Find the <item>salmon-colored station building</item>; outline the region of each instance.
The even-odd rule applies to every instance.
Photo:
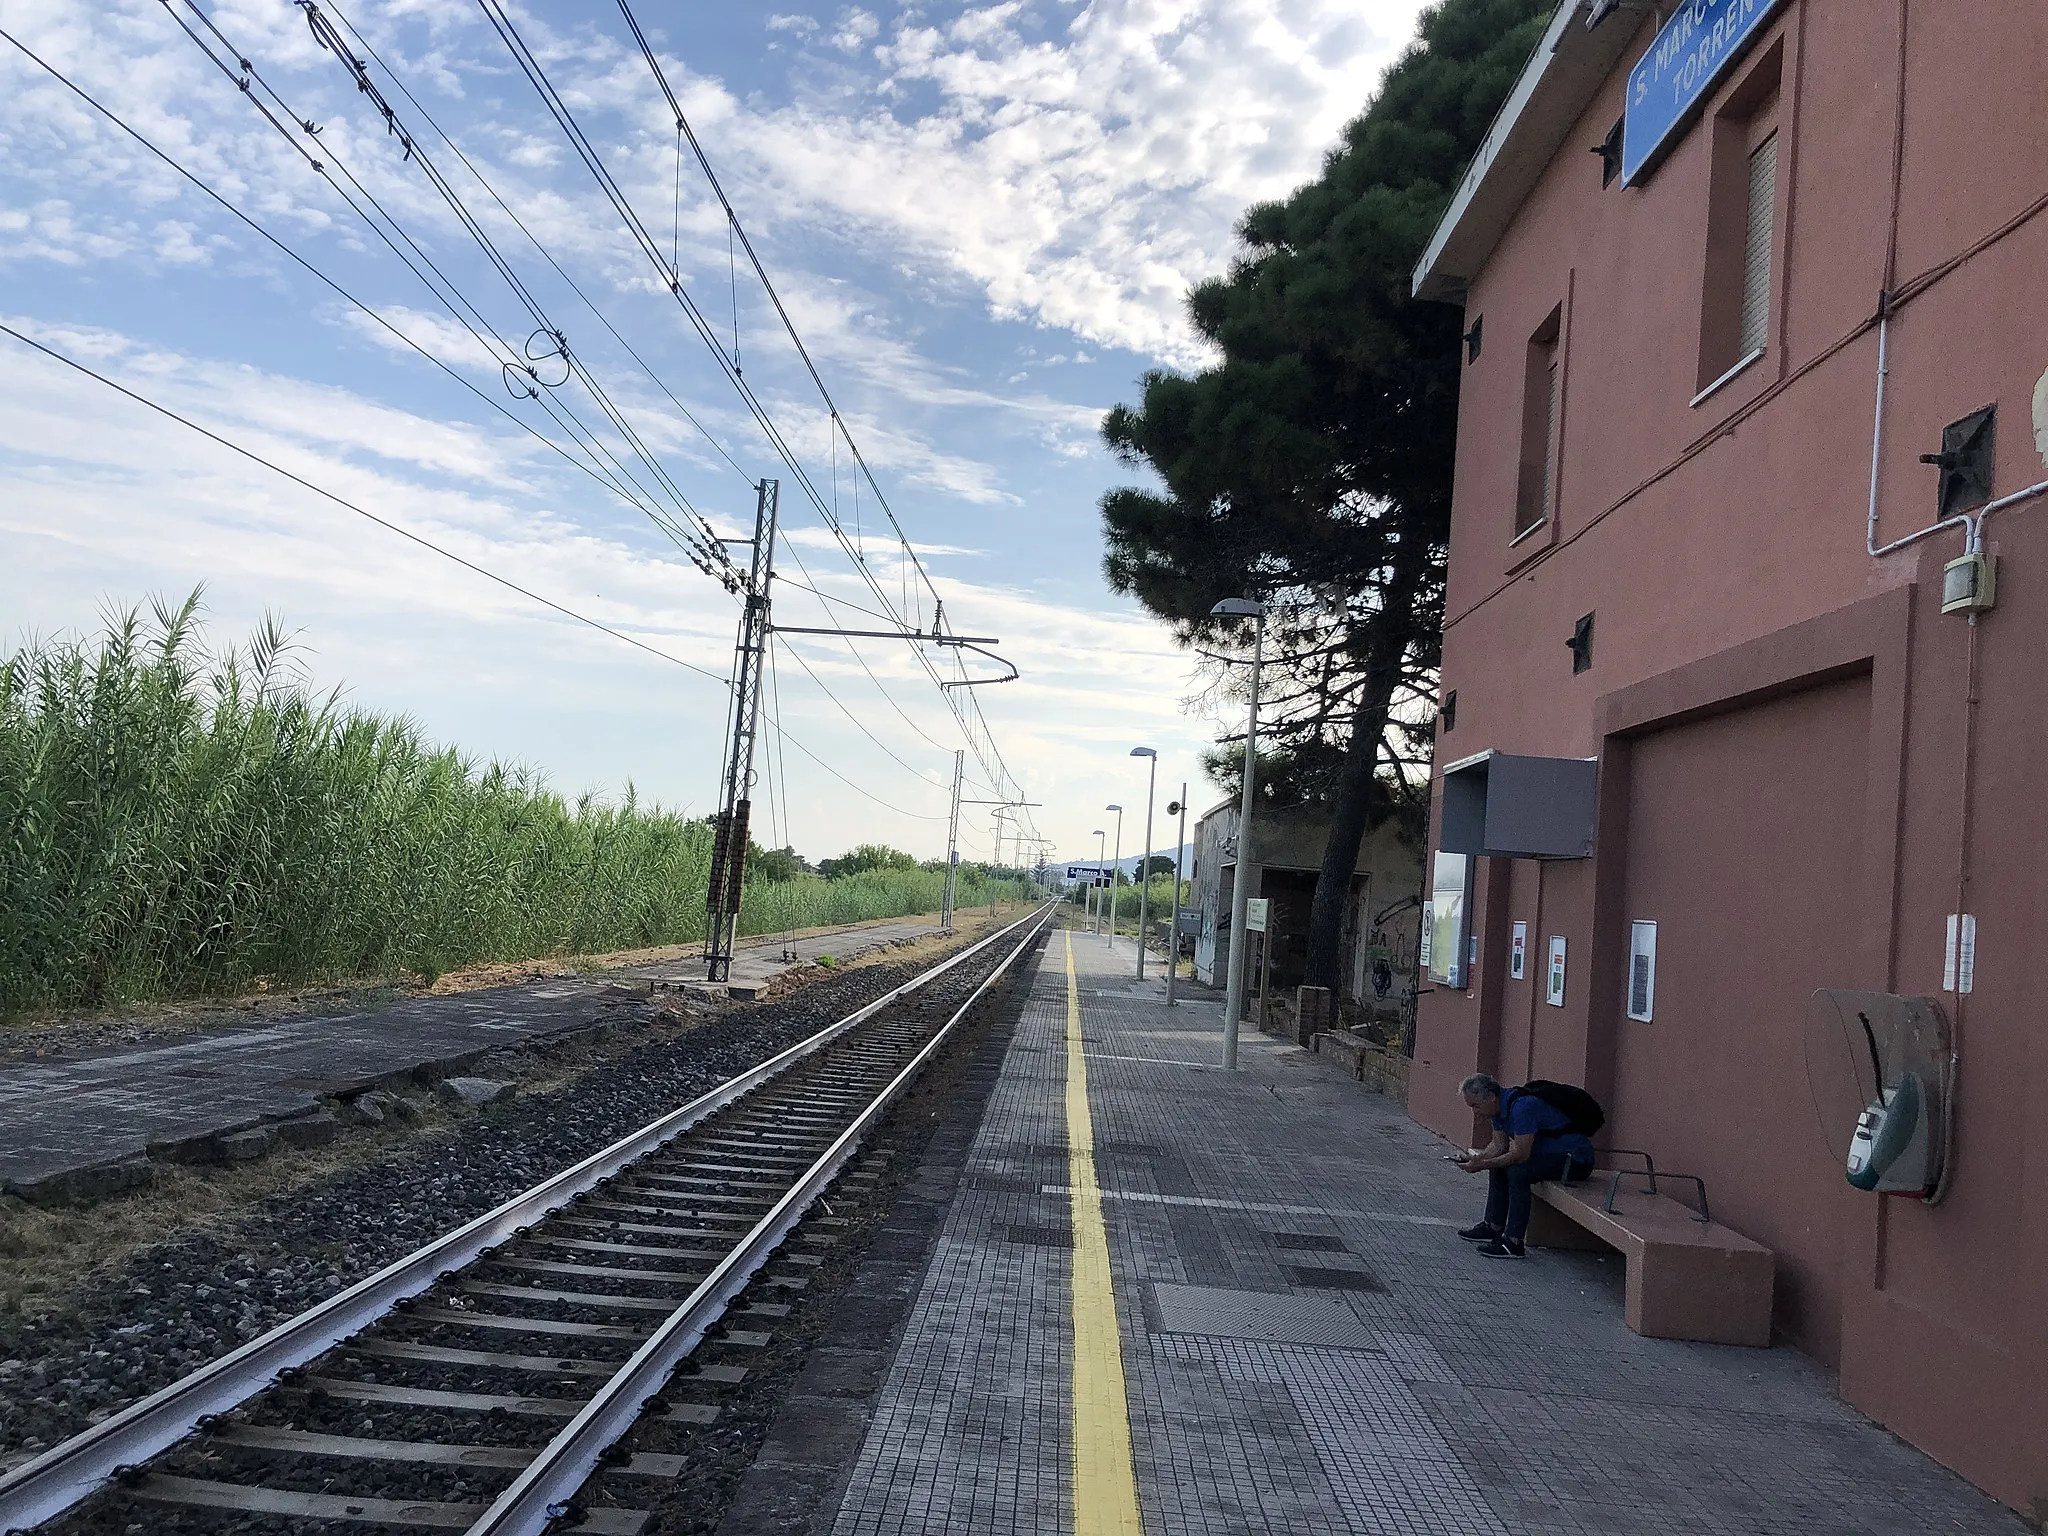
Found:
[[[2042,0],[1564,0],[1415,271],[1417,294],[1464,306],[1465,340],[1431,845],[1430,988],[1420,997],[1411,1114],[1461,1143],[1473,1129],[1456,1087],[1467,1072],[1585,1083],[1608,1108],[1610,1143],[1705,1180],[1714,1219],[1775,1253],[1774,1337],[1837,1368],[1845,1399],[2021,1511],[2048,1516],[2048,491],[2048,12]],[[1852,1187],[1843,1163],[1859,1107],[1912,1070],[1935,1145],[1926,1186],[1887,1193]],[[1934,1000],[1935,1033],[1899,1034],[1823,988]]]

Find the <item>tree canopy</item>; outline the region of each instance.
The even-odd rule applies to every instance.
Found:
[[[840,857],[821,861],[818,867],[819,873],[827,878],[840,878],[873,870],[906,870],[918,868],[918,861],[908,853],[881,844],[864,844],[856,847]]]
[[[1343,909],[1362,835],[1422,794],[1440,639],[1462,326],[1457,308],[1411,298],[1410,273],[1477,145],[1540,36],[1555,0],[1446,0],[1422,13],[1418,36],[1326,159],[1320,175],[1282,201],[1251,207],[1238,227],[1243,249],[1227,273],[1199,284],[1188,297],[1189,317],[1218,360],[1195,374],[1146,373],[1139,403],[1110,411],[1103,435],[1123,463],[1155,472],[1162,489],[1117,488],[1103,498],[1109,582],[1173,624],[1182,641],[1246,645],[1249,623],[1208,617],[1217,600],[1243,594],[1268,603],[1268,696],[1261,713],[1272,746],[1331,809],[1331,831],[1311,918],[1307,981],[1334,986],[1340,962]]]

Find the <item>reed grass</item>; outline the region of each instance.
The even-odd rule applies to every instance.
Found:
[[[33,640],[0,661],[0,1013],[237,992],[266,980],[277,985],[441,972],[466,964],[679,943],[702,937],[711,838],[707,823],[640,803],[629,786],[622,800],[564,799],[528,769],[474,760],[427,741],[416,723],[351,707],[311,686],[275,620],[240,647],[207,648],[195,594],[180,606],[112,614],[96,639]],[[749,884],[741,932],[763,932],[936,911],[942,874],[921,869]],[[1022,891],[963,867],[963,905]]]

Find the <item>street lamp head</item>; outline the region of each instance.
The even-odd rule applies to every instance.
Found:
[[[1110,804],[1104,807],[1106,810],[1120,812],[1123,808],[1117,804]]]
[[[1224,599],[1215,604],[1210,611],[1212,616],[1223,617],[1260,617],[1266,612],[1265,605],[1254,599],[1238,597]]]
[[[1136,757],[1156,758],[1156,751],[1148,747],[1138,747],[1131,750],[1129,756]]]

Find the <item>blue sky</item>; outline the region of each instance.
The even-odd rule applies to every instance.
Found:
[[[787,638],[776,663],[781,745],[755,835],[822,858],[863,840],[939,852],[954,748],[970,746],[971,799],[1006,774],[1061,859],[1091,854],[1106,802],[1126,805],[1126,853],[1137,848],[1144,743],[1160,750],[1161,808],[1220,727],[1205,685],[1163,630],[1103,585],[1097,497],[1130,476],[1101,449],[1095,426],[1148,367],[1200,365],[1180,304],[1188,285],[1226,265],[1239,212],[1304,180],[1414,28],[1415,0],[1109,0],[883,7],[642,4],[635,13],[957,633],[998,635],[1021,680],[945,697],[905,645]],[[365,508],[675,658],[724,675],[737,609],[645,513],[563,458],[571,420],[654,484],[578,380],[515,397],[493,348],[528,346],[533,316],[290,0],[206,4],[227,49],[192,11],[148,0],[6,0],[0,25],[358,301],[321,282],[9,46],[0,51],[0,320]],[[560,618],[0,337],[0,638],[92,628],[100,610],[205,585],[213,635],[234,639],[272,611],[296,631],[309,675],[478,755],[530,763],[566,792],[623,789],[700,813],[715,800],[723,685]],[[855,553],[800,490],[473,0],[343,0],[372,80],[687,505],[729,535],[751,524],[753,479],[784,479],[783,623],[877,625],[858,608],[930,615],[894,541],[744,260],[729,256],[726,224],[615,7],[559,4],[510,7],[516,25],[643,222],[746,375]],[[420,268],[440,274],[477,335],[335,193],[351,175]],[[181,15],[239,75],[238,54],[259,76],[246,95],[176,25]],[[964,829],[966,857],[989,855],[993,824],[979,808]]]

